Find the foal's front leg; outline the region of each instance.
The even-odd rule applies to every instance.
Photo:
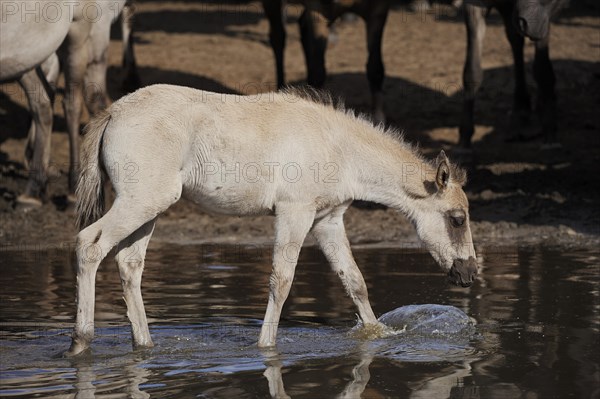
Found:
[[[364,325],[379,323],[376,318],[369,302],[367,288],[363,277],[352,255],[349,243],[347,239],[343,222],[343,214],[347,208],[347,205],[337,209],[329,215],[317,221],[314,226],[312,231],[320,246],[328,260],[332,268],[339,276],[349,296],[351,297],[358,309],[359,315]]]
[[[258,343],[259,347],[275,346],[278,325],[283,305],[288,296],[294,276],[295,269],[302,244],[314,220],[315,210],[292,204],[276,204],[276,236],[273,257],[273,267],[270,279],[270,291],[268,304]]]

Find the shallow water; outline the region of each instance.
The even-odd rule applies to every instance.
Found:
[[[262,247],[210,246],[152,246],[148,252],[143,292],[155,348],[133,352],[118,273],[112,261],[104,261],[97,278],[96,338],[90,355],[72,361],[55,356],[67,348],[74,311],[75,282],[70,251],[0,251],[0,396],[74,397],[227,397],[359,397],[465,398],[587,398],[600,394],[600,341],[599,252],[507,248],[479,251],[484,269],[477,282],[469,289],[450,286],[428,254],[410,249],[355,249],[355,255],[368,283],[371,302],[377,316],[408,304],[440,304],[456,306],[477,321],[476,335],[431,337],[407,332],[367,341],[352,331],[356,323],[355,308],[321,254],[311,247],[303,250],[292,291],[283,312],[277,350],[261,351],[255,347],[267,298],[271,250]]]

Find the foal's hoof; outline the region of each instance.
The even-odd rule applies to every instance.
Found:
[[[20,210],[24,210],[24,211],[28,210],[42,207],[43,203],[39,198],[33,197],[25,194],[21,194],[16,198],[15,209]]]
[[[376,323],[360,324],[353,329],[353,335],[357,338],[363,340],[372,340],[386,337],[395,334],[394,329],[378,321]]]
[[[71,358],[82,355],[84,353],[88,351],[89,351],[89,344],[83,344],[79,342],[73,341],[69,349],[63,353],[63,357],[67,358]]]

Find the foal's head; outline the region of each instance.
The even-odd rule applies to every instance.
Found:
[[[433,182],[425,180],[425,184],[429,184],[429,195],[423,200],[419,210],[413,215],[418,235],[436,261],[448,275],[449,280],[456,285],[470,286],[477,274],[477,263],[469,223],[469,207],[468,200],[462,188],[466,181],[466,171],[451,165],[443,150],[436,159],[435,178]]]

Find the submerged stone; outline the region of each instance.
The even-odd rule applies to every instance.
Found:
[[[409,332],[421,335],[462,335],[474,332],[474,321],[469,316],[459,309],[452,306],[429,304],[422,305],[412,305],[404,306],[383,314],[378,320],[386,326],[402,331]]]

